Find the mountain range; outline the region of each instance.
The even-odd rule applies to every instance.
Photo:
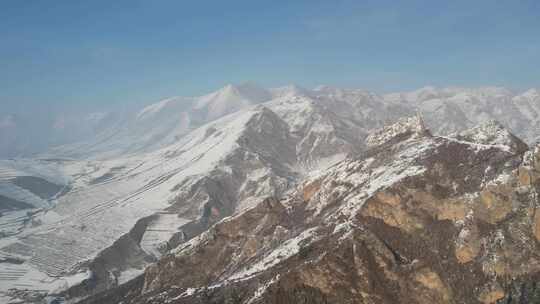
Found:
[[[519,93],[500,87],[462,88],[443,88],[425,87],[415,91],[386,94],[378,94],[358,89],[344,89],[322,86],[312,89],[305,89],[294,85],[278,88],[266,89],[251,83],[239,85],[228,85],[217,91],[200,97],[171,97],[139,109],[134,107],[121,111],[104,108],[96,112],[84,112],[55,110],[48,113],[40,113],[39,118],[30,110],[26,113],[0,115],[0,157],[33,157],[59,153],[71,157],[86,157],[97,154],[108,156],[129,152],[149,151],[166,145],[190,131],[210,121],[243,108],[288,95],[303,96],[312,99],[322,99],[330,104],[342,101],[352,103],[365,117],[371,111],[388,111],[387,116],[392,117],[418,111],[423,113],[429,126],[439,133],[450,133],[468,128],[488,119],[495,119],[529,142],[536,141],[539,115],[538,102],[540,94],[536,88]],[[366,128],[373,128],[380,116],[364,123]],[[64,146],[58,151],[57,146]]]
[[[122,116],[113,112],[89,115],[95,128],[77,140],[70,140],[29,157],[0,160],[0,300],[41,303],[62,299],[69,302],[118,303],[122,297],[129,303],[333,303],[344,297],[351,303],[491,303],[518,296],[535,297],[534,281],[538,238],[536,215],[536,151],[534,147],[540,125],[540,93],[534,89],[518,94],[502,88],[424,88],[413,92],[379,95],[362,90],[325,87],[306,89],[294,86],[269,90],[248,84],[226,87],[202,97],[172,97]],[[477,289],[465,291],[459,289],[460,279]],[[3,133],[18,124],[0,124]]]

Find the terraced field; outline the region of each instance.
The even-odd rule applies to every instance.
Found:
[[[149,224],[141,240],[141,248],[147,253],[152,255],[157,258],[162,256],[160,249],[164,246],[166,248],[168,240],[172,237],[174,233],[178,232],[178,227],[189,222],[190,220],[179,218],[177,214],[165,213],[159,213]]]

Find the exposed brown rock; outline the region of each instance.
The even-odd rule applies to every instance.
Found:
[[[519,181],[521,185],[526,186],[531,186],[531,185],[533,182],[532,173],[530,169],[522,166],[518,169],[519,171]]]
[[[479,300],[481,303],[488,304],[496,303],[499,300],[504,298],[505,297],[505,293],[503,289],[497,284],[493,284],[493,285],[488,287],[487,289],[483,290],[479,297]]]
[[[538,209],[536,209],[534,215],[533,232],[536,238],[536,240],[540,242],[540,210]]]
[[[362,210],[362,214],[365,216],[376,218],[381,220],[388,225],[394,227],[406,230],[408,232],[412,232],[416,229],[421,229],[422,225],[420,221],[411,216],[411,214],[404,210],[405,206],[400,204],[401,200],[400,196],[396,194],[390,193],[378,192],[372,199],[368,200]]]
[[[477,228],[474,224],[470,227],[463,227],[458,236],[458,241],[456,245],[455,253],[457,260],[461,263],[466,263],[470,262],[477,257],[480,251],[481,247],[481,242]]]
[[[414,280],[419,283],[424,287],[429,290],[428,295],[426,298],[426,301],[420,301],[427,303],[451,303],[451,297],[450,292],[444,284],[440,278],[438,274],[427,268],[422,269],[417,271],[414,275]]]
[[[414,201],[421,203],[419,207],[424,209],[430,213],[434,217],[440,220],[451,220],[455,221],[459,220],[463,220],[467,214],[471,209],[471,205],[466,203],[466,201],[461,199],[453,200],[441,199],[425,191],[414,191],[409,194],[412,195]]]
[[[321,184],[320,180],[317,180],[305,185],[303,189],[303,197],[304,201],[309,201],[314,194],[319,190]]]
[[[479,217],[488,222],[494,224],[504,219],[512,210],[512,189],[508,186],[496,186],[490,185],[480,192],[480,204],[476,204],[476,212]]]

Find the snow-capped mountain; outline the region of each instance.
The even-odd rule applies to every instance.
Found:
[[[252,84],[247,83],[236,86],[228,85],[218,91],[198,98],[192,106],[192,111],[197,121],[207,122],[237,111],[242,108],[255,104],[270,100],[273,96],[269,91]]]
[[[268,197],[287,197],[296,191],[298,186],[328,173],[328,168],[364,154],[388,143],[400,142],[405,138],[423,138],[430,134],[451,136],[437,139],[454,143],[475,142],[476,149],[498,148],[506,153],[522,153],[524,145],[504,127],[532,142],[539,124],[536,113],[540,102],[538,92],[533,90],[517,95],[500,88],[458,89],[425,88],[419,91],[381,96],[364,90],[319,87],[313,90],[292,86],[267,90],[248,84],[236,86],[230,85],[203,97],[173,97],[145,107],[122,119],[111,119],[111,114],[91,114],[91,119],[101,126],[94,136],[83,141],[57,147],[42,155],[42,160],[16,159],[0,163],[0,197],[4,212],[0,218],[0,277],[0,293],[12,297],[42,299],[49,294],[61,294],[70,298],[85,297],[126,282],[144,271],[145,267],[156,261],[170,250],[197,236],[222,219],[249,210]],[[382,182],[392,182],[402,177],[399,171],[377,171]],[[378,129],[401,118],[422,113],[388,128]],[[324,212],[329,206],[318,204],[314,214]],[[302,191],[307,197],[313,194],[309,187]],[[348,203],[354,209],[359,196]],[[478,122],[487,123],[464,132]],[[344,188],[355,181],[343,181]]]
[[[419,90],[407,93],[391,94],[384,96],[385,100],[404,103],[413,107],[422,112],[428,125],[436,134],[449,134],[469,128],[488,120],[495,120],[501,123],[517,135],[530,143],[534,143],[539,133],[540,121],[540,97],[537,90],[532,89],[520,94],[516,94],[506,88],[494,87],[476,88],[472,89],[466,88],[446,88],[440,89],[428,87]]]
[[[42,156],[51,157],[64,157],[81,159],[92,158],[109,158],[127,154],[134,154],[155,151],[177,141],[192,130],[206,123],[242,109],[271,99],[272,95],[269,91],[251,84],[243,84],[238,86],[228,85],[218,91],[199,97],[173,97],[162,100],[133,113],[116,125],[101,132],[96,136],[87,140],[57,147]]]
[[[396,117],[413,113],[419,110],[423,113],[429,126],[436,134],[448,134],[469,128],[488,119],[495,119],[528,142],[535,142],[539,128],[539,90],[531,89],[522,93],[515,93],[504,88],[493,87],[477,88],[444,88],[426,87],[416,91],[394,93],[383,95],[355,89],[343,89],[321,86],[314,89],[307,89],[292,85],[280,88],[266,89],[249,84],[229,85],[215,92],[199,97],[170,97],[141,109],[121,112],[105,109],[95,113],[40,113],[41,120],[36,121],[30,112],[23,115],[7,114],[0,116],[0,154],[5,157],[28,156],[40,153],[42,157],[105,158],[131,153],[149,152],[164,147],[190,131],[208,122],[248,106],[287,96],[311,96],[329,100],[336,99],[356,101],[354,111],[363,111],[368,120],[362,122],[367,129],[380,126],[381,116]],[[44,153],[45,148],[50,152]]]

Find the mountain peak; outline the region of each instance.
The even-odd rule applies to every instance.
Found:
[[[425,126],[422,116],[418,113],[417,115],[400,119],[395,123],[371,132],[367,137],[365,142],[368,147],[380,146],[387,143],[392,142],[401,141],[410,138],[425,136],[430,134],[428,129]]]
[[[231,84],[227,84],[227,85],[215,92],[210,94],[210,95],[215,94],[222,97],[239,97],[240,93],[237,87]]]
[[[232,84],[228,84],[226,85],[217,91],[218,92],[222,93],[227,92],[233,92],[237,91],[236,86]]]
[[[499,122],[491,119],[472,128],[459,133],[453,136],[457,139],[478,144],[506,147],[508,151],[516,153],[522,152],[528,149],[528,146],[520,139],[514,135]]]
[[[170,97],[172,98],[167,98],[154,103],[147,106],[138,112],[137,117],[137,119],[144,119],[152,116],[165,110],[166,109],[171,110],[170,107],[175,105],[174,104],[182,100],[184,98],[178,97]]]
[[[298,85],[294,84],[290,84],[285,86],[271,89],[272,94],[273,93],[274,97],[279,97],[295,95],[304,95],[306,94],[308,90]]]
[[[193,105],[194,110],[204,113],[206,120],[212,120],[231,113],[244,107],[270,100],[272,97],[271,93],[267,90],[259,87],[250,83],[247,83],[236,86],[236,85],[229,84],[217,91],[198,98]]]
[[[233,98],[246,99],[251,101],[257,103],[263,102],[271,99],[272,97],[271,93],[266,89],[252,82],[246,82],[238,84],[228,84],[216,91],[212,93],[206,95],[201,98],[203,98],[206,96],[219,96],[222,98]]]

